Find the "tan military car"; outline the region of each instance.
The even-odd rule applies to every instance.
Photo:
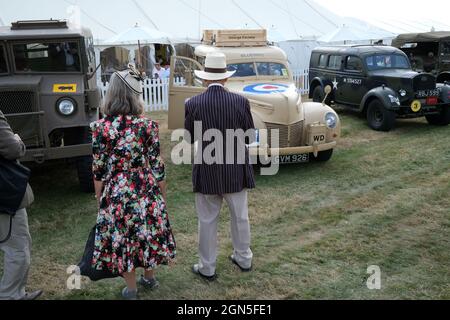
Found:
[[[308,162],[312,160],[321,161],[328,161],[331,157],[336,146],[336,142],[340,135],[340,119],[333,109],[323,103],[302,102],[302,98],[295,85],[286,54],[280,48],[267,45],[265,30],[208,30],[204,32],[203,43],[195,49],[195,58],[172,56],[170,83],[169,120],[169,129],[184,128],[184,106],[186,99],[201,93],[205,90],[201,80],[194,77],[194,70],[202,70],[206,55],[212,52],[223,52],[227,58],[228,69],[237,71],[228,81],[226,87],[231,91],[241,94],[250,100],[252,113],[255,125],[259,132],[263,132],[268,134],[260,135],[258,143],[249,148],[252,155],[273,155],[276,163],[295,163]],[[278,129],[279,137],[278,149],[272,149],[271,130]]]

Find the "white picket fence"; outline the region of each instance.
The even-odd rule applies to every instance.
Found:
[[[310,84],[309,79],[309,70],[307,69],[302,69],[300,70],[294,70],[293,72],[293,76],[297,89],[298,87],[299,92],[301,95],[305,95],[309,94],[309,88]]]
[[[169,106],[169,79],[146,79],[143,83],[143,98],[146,112],[157,111],[167,111]],[[104,83],[102,82],[98,84],[98,85],[101,90],[102,94],[102,99],[105,95],[109,84],[108,82]],[[175,84],[180,85],[184,85],[184,79],[180,78],[175,78]]]
[[[146,112],[157,111],[167,111],[169,107],[169,79],[145,79],[143,85],[143,98],[145,105]],[[296,85],[302,95],[305,95],[309,93],[309,70],[295,70],[293,74]],[[100,82],[98,85],[102,93],[102,98],[105,96],[109,83]],[[174,83],[182,86],[185,82],[183,78],[176,78]]]

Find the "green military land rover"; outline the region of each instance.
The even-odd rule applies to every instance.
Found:
[[[5,115],[15,133],[19,134],[27,147],[27,152],[22,161],[27,162],[32,161],[40,164],[50,159],[74,159],[77,165],[78,175],[82,190],[88,192],[93,190],[91,167],[92,161],[90,139],[89,124],[99,118],[100,93],[95,78],[96,65],[92,33],[87,29],[70,27],[65,21],[53,20],[44,21],[17,21],[9,27],[0,27],[0,109]]]

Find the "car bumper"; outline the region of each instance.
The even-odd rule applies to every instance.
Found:
[[[251,157],[258,156],[262,156],[281,155],[279,156],[288,155],[296,155],[301,154],[312,153],[316,156],[318,152],[334,149],[337,145],[337,141],[333,141],[328,143],[318,144],[312,146],[308,146],[294,147],[273,149],[271,148],[254,147],[249,149],[249,153]]]
[[[91,155],[92,153],[92,144],[80,144],[82,145],[77,145],[61,147],[49,148],[29,149],[24,157],[20,159],[23,162],[33,162],[42,163],[47,160],[58,159],[70,158]]]

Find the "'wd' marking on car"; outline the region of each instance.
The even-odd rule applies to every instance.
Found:
[[[318,135],[313,137],[314,142],[324,142],[325,140],[325,135]]]
[[[53,87],[53,92],[56,93],[76,93],[77,91],[77,84],[54,84]]]

